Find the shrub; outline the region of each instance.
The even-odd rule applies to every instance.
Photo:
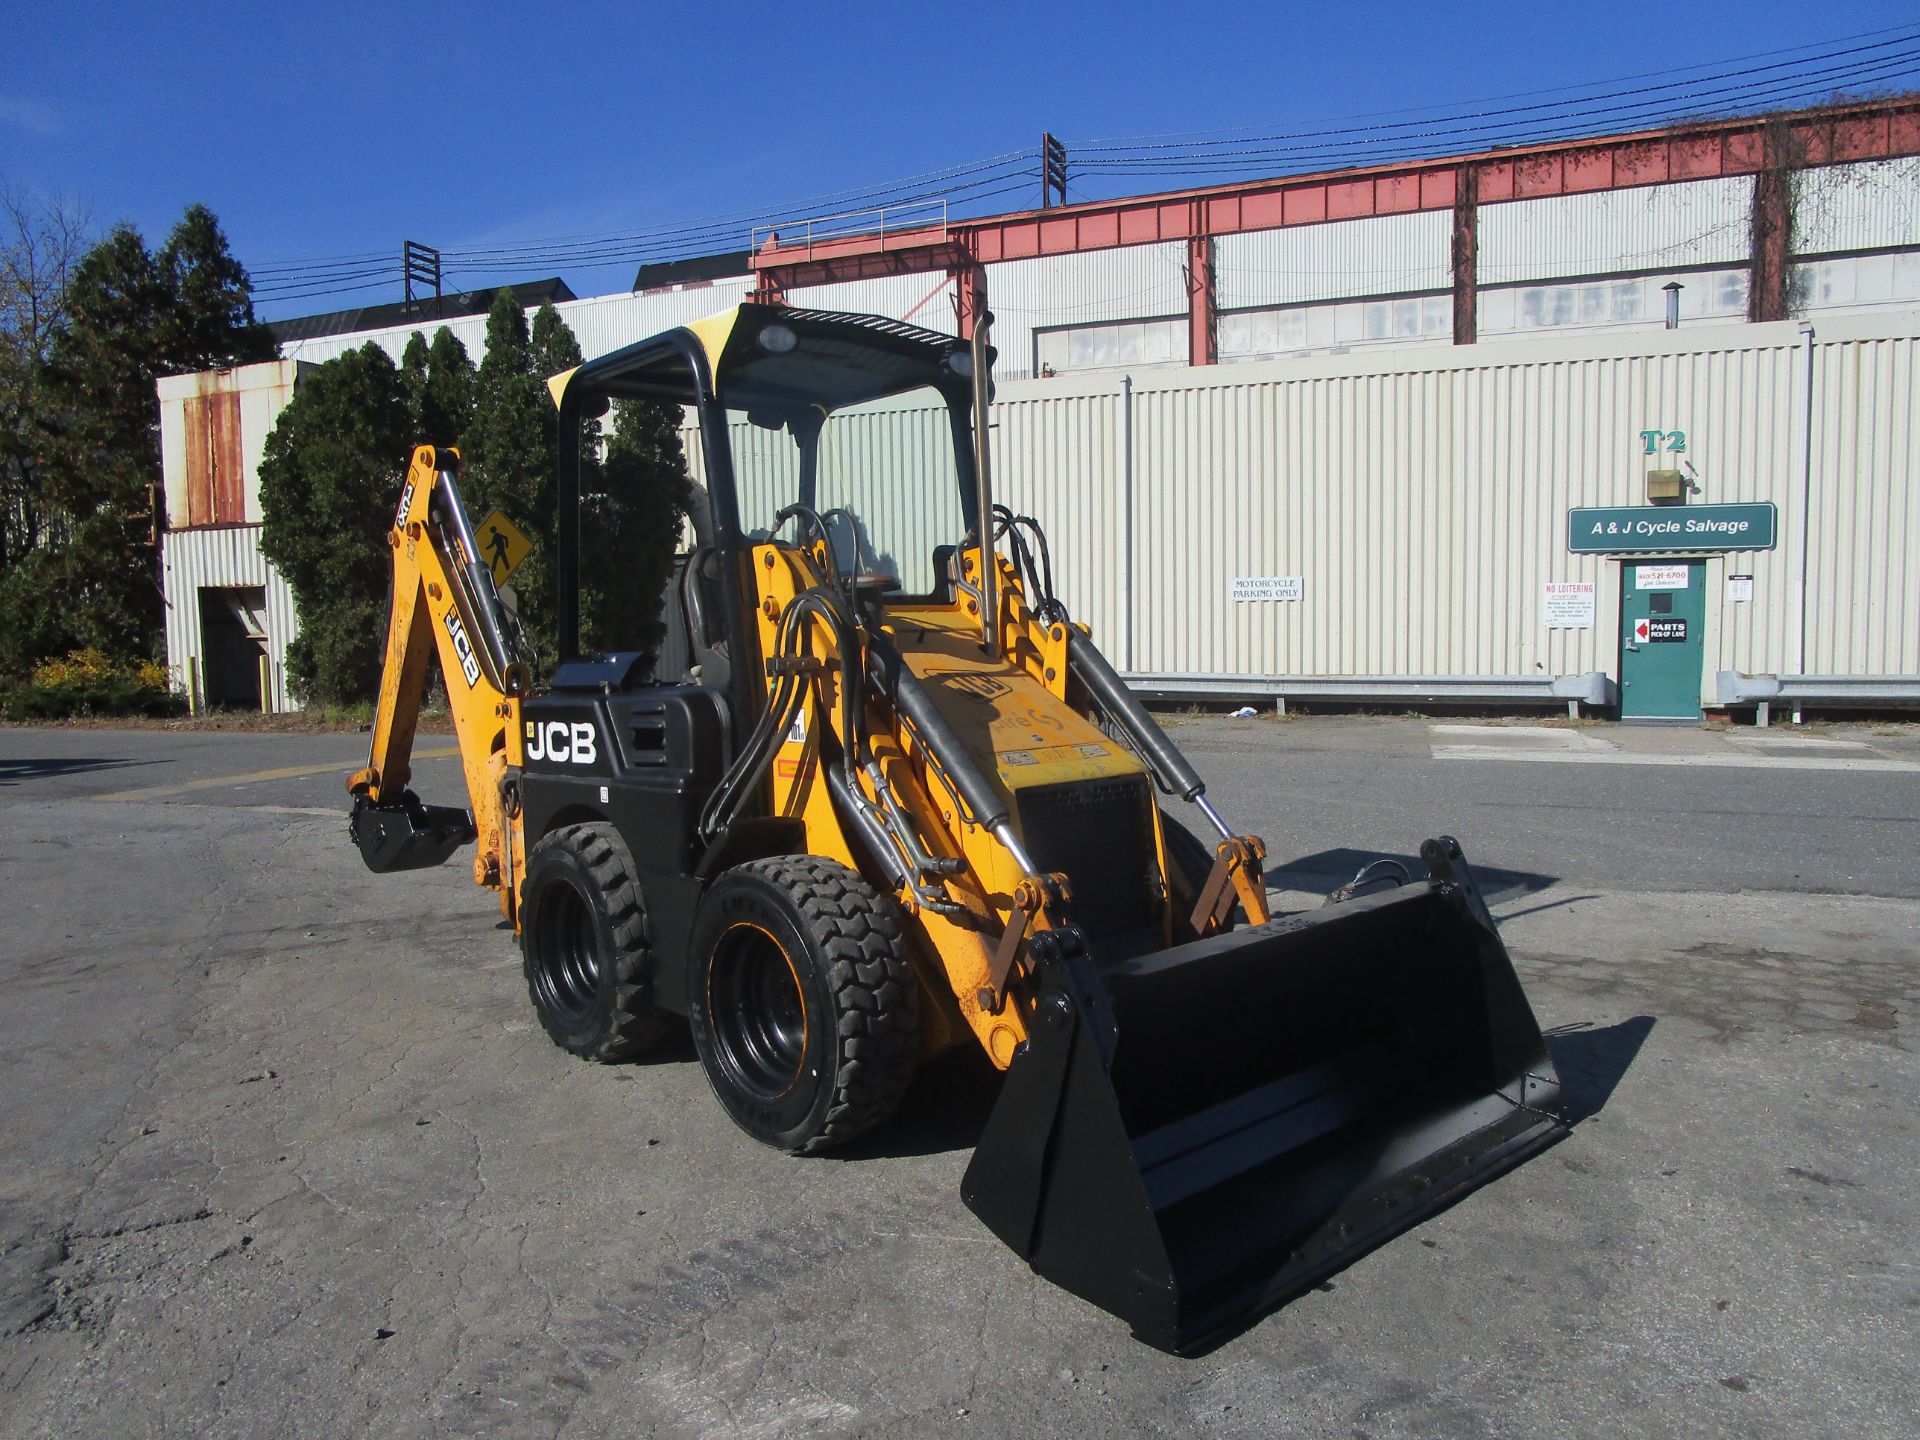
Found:
[[[82,649],[35,665],[30,680],[14,687],[0,700],[9,719],[20,720],[64,718],[87,715],[162,715],[178,709],[181,703],[169,688],[166,668],[153,659],[118,660],[97,649]]]

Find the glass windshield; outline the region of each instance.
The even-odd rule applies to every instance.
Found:
[[[935,565],[935,549],[958,545],[966,528],[956,444],[961,432],[945,395],[930,386],[836,410],[823,419],[816,408],[775,416],[755,411],[751,419],[735,411],[730,428],[741,528],[752,541],[766,539],[780,510],[795,503],[811,506],[826,520],[841,571],[881,571],[895,578],[906,595],[931,595],[940,589],[944,571]],[[782,537],[791,541],[797,534],[791,522]]]

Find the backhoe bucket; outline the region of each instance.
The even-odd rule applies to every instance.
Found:
[[[1515,972],[1455,842],[1445,838],[1422,846],[1429,878],[1395,890],[1104,966],[1073,926],[1040,933],[1030,942],[1042,982],[1027,1052],[1014,1061],[964,1181],[965,1202],[1041,1275],[1130,1322],[1137,1338],[1175,1353],[1204,1348],[1560,1137],[1559,1081]]]

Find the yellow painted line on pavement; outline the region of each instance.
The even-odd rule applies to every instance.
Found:
[[[97,801],[128,801],[158,799],[184,794],[253,783],[294,778],[330,772],[349,774],[357,767],[332,763],[289,767],[215,777],[180,783],[110,792],[91,797]],[[440,758],[459,754],[459,746],[446,746],[413,751],[414,759]]]

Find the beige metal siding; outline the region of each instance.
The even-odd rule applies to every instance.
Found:
[[[1052,437],[1072,433],[1071,410],[1086,409],[1091,430],[1112,436],[1125,421],[1095,412],[1096,395],[1059,396],[1047,433],[1017,417],[1046,394],[1044,383],[1007,386],[997,412],[1006,485],[1050,527],[1057,548],[1075,557],[1067,585],[1092,592],[1076,611],[1127,643],[1115,657],[1135,672],[1257,676],[1618,674],[1619,560],[1567,552],[1567,511],[1576,506],[1642,504],[1645,470],[1674,462],[1645,456],[1642,429],[1684,430],[1705,501],[1773,500],[1781,509],[1780,545],[1772,552],[1708,558],[1710,604],[1702,694],[1710,694],[1714,669],[1781,670],[1794,619],[1802,352],[1796,327],[1776,324],[1634,338],[1515,342],[1433,357],[1430,351],[1137,376],[1133,405],[1133,558],[1129,568],[1117,539],[1125,527],[1097,483],[1111,450],[1088,464]],[[1587,630],[1548,630],[1542,620],[1542,589],[1549,580],[1596,584],[1595,626]],[[1303,576],[1300,602],[1233,602],[1234,577]],[[1755,600],[1736,606],[1724,599],[1727,573],[1754,575]],[[1118,405],[1117,385],[1098,403]]]
[[[556,307],[575,335],[585,359],[593,359],[667,331],[737,306],[747,298],[752,281],[727,279],[706,286],[606,296],[564,302]],[[476,364],[482,355],[477,349],[472,352]]]
[[[1013,511],[1038,518],[1049,539],[1059,597],[1076,620],[1092,625],[1096,639],[1118,665],[1125,662],[1130,591],[1137,568],[1128,554],[1140,552],[1140,537],[1131,524],[1123,491],[1123,399],[1117,382],[1058,380],[1021,386],[991,408],[995,492]]]
[[[1478,214],[1478,278],[1483,284],[1626,272],[1663,267],[1702,266],[1743,260],[1748,254],[1752,179],[1741,177],[1483,205]]]
[[[955,287],[950,277],[934,272],[797,288],[788,293],[787,300],[796,307],[888,316],[945,333],[955,333],[958,323],[955,305]]]
[[[746,299],[752,282],[744,280],[721,280],[709,286],[593,297],[558,303],[555,308],[573,332],[585,358],[592,359],[701,318],[732,308]],[[284,356],[319,363],[372,342],[382,347],[397,364],[410,338],[417,330],[430,341],[438,329],[447,328],[461,341],[476,366],[485,354],[486,318],[485,314],[446,320],[430,320],[379,330],[293,342],[281,347]]]
[[[1031,376],[1035,365],[1032,332],[1037,328],[1186,315],[1185,245],[1159,243],[986,265],[988,304],[995,320],[993,340],[1000,354],[995,376],[1003,381]]]
[[[1814,434],[1805,665],[1799,657],[1809,346],[1795,323],[1504,341],[1445,351],[1414,349],[1198,369],[1005,383],[994,408],[993,442],[1000,495],[1042,522],[1052,541],[1062,597],[1124,671],[1260,677],[1618,675],[1620,568],[1636,558],[1570,554],[1566,529],[1571,508],[1644,504],[1646,470],[1688,464],[1701,487],[1694,503],[1773,502],[1780,513],[1774,550],[1707,555],[1702,700],[1714,699],[1714,672],[1920,674],[1920,445],[1911,416],[1920,405],[1920,313],[1822,321],[1812,353]],[[1597,588],[1591,629],[1547,629],[1542,609],[1545,584],[1588,581]],[[1301,601],[1235,602],[1234,578],[1302,576]],[[875,421],[870,459],[876,473],[910,476]],[[1729,576],[1753,576],[1752,601],[1731,600]],[[1662,449],[1649,457],[1642,431],[1660,431]],[[1685,432],[1685,452],[1667,451],[1673,431]]]
[[[1801,255],[1895,246],[1920,246],[1920,156],[1814,168],[1799,172],[1795,178],[1794,251]]]
[[[1215,241],[1217,298],[1222,310],[1294,304],[1323,300],[1445,289],[1451,285],[1451,212],[1429,211],[1227,235]]]
[[[1814,348],[1816,395],[1812,477],[1813,511],[1820,518],[1810,533],[1806,673],[1861,675],[1920,675],[1920,462],[1914,416],[1920,408],[1920,338],[1902,337],[1876,340],[1818,342]]]
[[[259,587],[265,591],[268,656],[271,664],[271,708],[278,711],[296,708],[287,687],[285,665],[287,644],[298,634],[298,622],[291,591],[279,573],[269,566],[259,550],[260,526],[177,531],[164,536],[162,558],[164,592],[167,598],[164,627],[171,684],[184,694],[189,690],[188,665],[199,665],[203,657],[199,601],[201,588]]]

